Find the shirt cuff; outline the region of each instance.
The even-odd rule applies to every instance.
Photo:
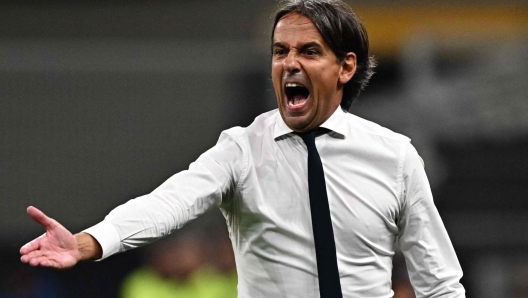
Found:
[[[87,233],[94,237],[99,243],[102,249],[102,257],[95,261],[99,261],[119,252],[120,252],[120,237],[117,231],[112,224],[103,221],[83,231],[85,233]]]

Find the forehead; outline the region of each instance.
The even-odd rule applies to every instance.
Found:
[[[284,42],[293,44],[299,42],[320,41],[318,42],[324,43],[323,38],[314,24],[308,17],[295,13],[290,13],[281,18],[274,29],[273,42]]]

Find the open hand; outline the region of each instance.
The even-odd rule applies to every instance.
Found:
[[[46,229],[46,233],[23,246],[20,250],[22,263],[28,263],[32,266],[36,266],[49,267],[61,269],[72,267],[82,258],[78,248],[77,242],[73,234],[55,220],[50,218],[37,208],[30,206],[27,210],[28,215],[34,220]]]

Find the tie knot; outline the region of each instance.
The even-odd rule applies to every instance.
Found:
[[[306,132],[299,133],[295,133],[298,135],[302,138],[307,147],[315,146],[315,139],[316,135],[319,135],[327,131],[325,128],[323,128],[319,127]]]

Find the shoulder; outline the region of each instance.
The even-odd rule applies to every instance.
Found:
[[[398,133],[371,121],[362,118],[352,114],[347,113],[346,115],[348,126],[348,135],[352,144],[364,152],[371,159],[375,159],[384,163],[388,162],[394,165],[397,173],[398,180],[401,180],[404,163],[412,156],[413,160],[418,156],[408,137],[402,134]]]
[[[355,115],[346,112],[345,116],[351,132],[355,134],[360,134],[368,136],[376,137],[384,139],[397,141],[402,143],[406,145],[406,144],[410,143],[410,139],[406,136],[399,133],[393,131],[374,122],[367,120]]]
[[[221,133],[226,134],[233,138],[238,139],[247,137],[251,135],[256,136],[260,136],[273,129],[274,125],[275,125],[276,117],[280,117],[278,110],[279,109],[276,109],[263,113],[256,117],[252,123],[249,126],[245,127],[236,126],[226,130]]]

